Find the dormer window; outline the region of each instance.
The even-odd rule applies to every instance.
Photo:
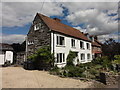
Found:
[[[36,24],[34,26],[34,30],[39,30],[41,26],[41,23]]]

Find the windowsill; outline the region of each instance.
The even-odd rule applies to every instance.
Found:
[[[86,62],[84,61],[80,60],[82,61],[80,62]]]
[[[92,49],[88,49],[86,50],[90,50]]]
[[[76,49],[76,47],[74,46],[72,47],[70,47]]]
[[[85,50],[85,48],[81,48],[79,49]]]
[[[65,47],[65,45],[56,45],[56,47]]]

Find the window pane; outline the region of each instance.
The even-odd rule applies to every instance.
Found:
[[[57,63],[59,63],[59,54],[57,54]]]
[[[84,60],[85,58],[85,54],[81,54],[81,60]]]
[[[63,62],[65,62],[65,56],[63,52]]]
[[[60,64],[62,61],[62,53],[58,54],[60,55]]]
[[[88,42],[87,45],[87,49],[90,49],[90,46]]]
[[[73,39],[71,39],[71,46],[74,47],[75,47],[75,40]]]
[[[80,41],[80,48],[83,48],[83,43],[84,42]]]
[[[60,37],[60,45],[64,45],[64,37]]]
[[[90,54],[87,54],[87,59],[90,59]]]
[[[59,45],[59,37],[57,35],[57,45]]]

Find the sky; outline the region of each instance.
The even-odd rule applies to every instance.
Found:
[[[28,32],[32,22],[36,14],[36,13],[40,13],[52,18],[56,17],[62,20],[61,22],[77,29],[78,29],[83,32],[88,33],[91,35],[98,35],[99,41],[104,42],[105,39],[112,38],[118,41],[118,19],[119,21],[118,14],[118,2],[48,2],[44,1],[44,3],[42,2],[4,2],[0,3],[0,7],[2,7],[2,9],[0,12],[0,16],[2,16],[0,20],[2,20],[2,25],[0,25],[1,28],[2,26],[2,32],[0,32],[0,38],[2,38],[2,42],[11,44],[14,43],[22,43],[25,39],[26,36]]]

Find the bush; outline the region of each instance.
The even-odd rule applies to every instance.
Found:
[[[40,50],[39,48],[37,52],[36,50],[36,53],[28,57],[28,59],[32,60],[34,65],[36,68],[37,69],[46,69],[46,70],[51,68],[52,66],[53,68],[54,62],[54,57],[52,53],[51,55],[51,51],[49,46],[45,46],[41,47]]]
[[[111,62],[114,64],[120,64],[120,55],[115,55],[114,58],[115,59]]]
[[[73,60],[76,56],[77,58],[77,53],[72,51],[70,51],[67,57],[67,65],[75,65],[73,64]]]

